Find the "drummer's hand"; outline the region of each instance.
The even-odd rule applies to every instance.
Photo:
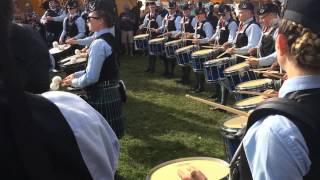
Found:
[[[74,38],[69,38],[71,39],[67,39],[66,42],[68,44],[73,45],[78,44],[78,41]]]
[[[193,167],[189,167],[191,168],[188,168],[188,172],[189,170],[190,174],[189,173],[187,174],[181,170],[178,170],[178,174],[181,179],[184,180],[207,180],[207,177],[199,170]]]
[[[263,94],[268,95],[274,95],[275,97],[278,96],[278,92],[272,89],[267,89],[269,90],[265,90],[263,93]],[[268,96],[264,96],[265,100],[266,99],[270,98]]]
[[[82,54],[83,53],[88,53],[87,50],[88,52],[88,48],[86,47],[80,50]]]
[[[259,61],[255,58],[250,58],[246,59],[246,61],[251,67],[256,68],[259,66]]]
[[[170,32],[165,33],[166,36],[172,36],[172,33]]]
[[[235,48],[229,48],[225,51],[230,54],[234,54],[235,52]]]
[[[198,39],[193,39],[192,42],[194,44],[199,44],[200,40]]]
[[[279,70],[280,68],[280,67],[277,61],[275,62],[271,65],[271,70]]]
[[[61,45],[65,43],[64,42],[61,38],[59,41],[60,46]]]
[[[251,48],[248,50],[248,54],[251,56],[255,56],[257,53],[257,48]]]
[[[227,42],[225,42],[222,46],[225,50],[231,47],[231,44]]]
[[[53,21],[53,17],[49,16],[46,16],[47,21]]]
[[[62,80],[62,84],[60,84],[64,87],[69,86],[72,84],[72,80],[75,79],[75,75],[74,74],[70,74],[70,75],[66,77]]]

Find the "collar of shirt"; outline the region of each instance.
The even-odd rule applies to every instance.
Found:
[[[169,21],[170,20],[174,19],[171,17],[173,17],[177,14],[175,13],[171,14],[172,15],[168,14],[166,15],[166,19],[168,19],[168,17],[170,17]]]
[[[111,33],[112,35],[112,28],[103,28],[105,29],[101,29],[101,30],[94,33],[94,38],[97,38],[101,35],[107,33]]]
[[[283,98],[283,97],[289,93],[296,91],[310,89],[320,88],[320,75],[312,75],[307,76],[300,76],[292,78],[289,79],[285,81],[279,91],[279,97]]]
[[[246,25],[250,23],[253,19],[253,17],[250,18],[243,22],[243,25]]]

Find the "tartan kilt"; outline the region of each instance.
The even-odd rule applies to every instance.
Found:
[[[94,88],[87,89],[87,102],[99,112],[107,121],[117,136],[119,138],[123,137],[124,129],[122,118],[122,103],[120,94],[119,89],[119,85],[117,82],[116,84],[106,85],[100,85],[94,86]]]

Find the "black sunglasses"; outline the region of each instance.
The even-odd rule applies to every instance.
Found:
[[[95,20],[100,19],[100,17],[88,16],[87,19],[88,22],[92,20],[90,19],[97,19]]]

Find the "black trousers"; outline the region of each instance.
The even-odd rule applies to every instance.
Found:
[[[189,82],[190,81],[191,67],[189,66],[181,66],[182,74],[181,81],[184,82]]]
[[[176,64],[176,59],[174,58],[168,58],[164,56],[160,56],[161,60],[162,58],[164,62],[164,72],[165,70],[164,74],[170,75],[172,76],[174,75],[174,71]]]
[[[194,88],[200,89],[204,89],[205,77],[203,72],[197,72],[195,73],[196,79],[196,87]]]
[[[148,68],[147,69],[151,72],[155,72],[156,61],[157,57],[154,55],[150,55],[149,53],[148,62]]]

